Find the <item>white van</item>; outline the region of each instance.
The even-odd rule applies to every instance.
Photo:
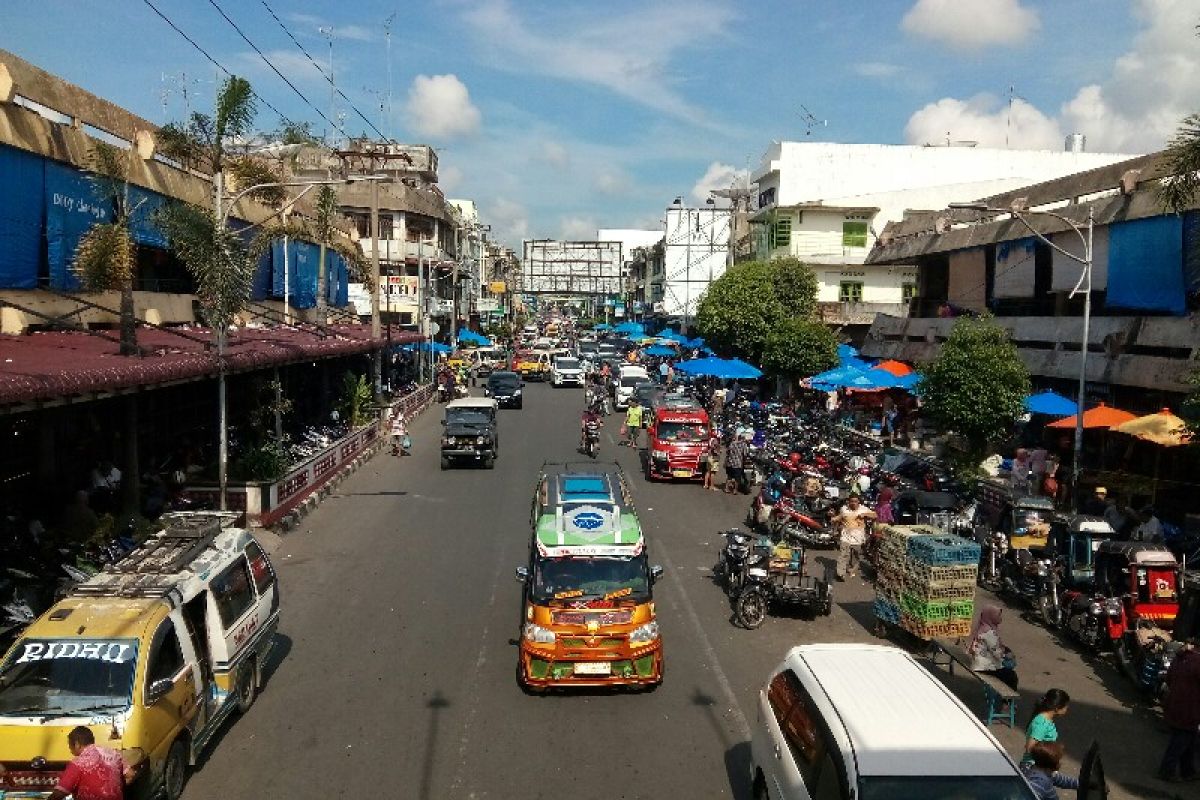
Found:
[[[751,741],[751,776],[756,796],[785,800],[943,800],[968,797],[977,800],[1036,800],[1017,765],[979,719],[932,674],[904,650],[880,645],[815,644],[793,647],[759,694],[757,718]]]
[[[644,367],[636,365],[627,365],[620,367],[616,383],[615,398],[615,405],[617,409],[624,409],[628,407],[630,399],[633,395],[635,387],[639,384],[650,380],[649,374]]]

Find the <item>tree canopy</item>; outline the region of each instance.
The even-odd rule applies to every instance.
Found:
[[[793,257],[768,261],[755,261],[734,266],[710,285],[700,301],[697,316],[697,326],[711,347],[719,351],[737,355],[755,363],[762,363],[769,336],[787,319],[809,317],[816,308],[817,279],[811,269]]]
[[[767,338],[763,354],[762,367],[770,372],[792,378],[807,377],[834,367],[838,364],[837,340],[832,330],[820,322],[800,317],[787,317],[778,322]]]
[[[1006,330],[989,317],[977,318],[962,317],[958,320],[936,359],[921,369],[924,413],[944,428],[956,432],[965,438],[972,454],[981,454],[988,445],[1005,437],[1015,422],[1024,412],[1024,399],[1030,392],[1029,374]]]

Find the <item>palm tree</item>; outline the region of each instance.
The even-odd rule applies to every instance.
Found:
[[[183,125],[166,125],[159,133],[160,152],[189,166],[205,167],[213,176],[213,199],[211,211],[187,204],[173,204],[165,208],[159,219],[175,251],[196,280],[197,294],[205,320],[212,328],[218,355],[218,407],[219,417],[218,476],[220,507],[226,509],[228,452],[225,353],[229,329],[249,300],[256,263],[244,240],[225,226],[224,194],[229,173],[239,185],[249,186],[280,181],[273,169],[254,158],[229,155],[229,146],[250,133],[256,112],[255,98],[248,81],[232,75],[218,93],[214,117],[196,113]],[[269,187],[252,194],[265,202],[282,202],[283,187]]]
[[[91,151],[92,182],[101,198],[111,209],[112,219],[107,222],[97,222],[82,236],[77,247],[73,267],[87,292],[98,292],[116,290],[120,292],[120,354],[128,356],[138,354],[133,289],[136,266],[136,247],[130,228],[131,210],[129,202],[129,178],[132,167],[133,151],[125,152],[104,142],[96,142]]]
[[[1176,213],[1183,213],[1200,192],[1200,114],[1191,114],[1183,120],[1165,152],[1168,168],[1167,173],[1169,177],[1163,180],[1160,186],[1160,197],[1166,206]]]

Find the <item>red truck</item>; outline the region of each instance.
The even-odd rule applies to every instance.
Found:
[[[647,479],[684,479],[701,480],[704,474],[703,460],[707,453],[707,445],[710,429],[710,421],[706,412],[700,407],[676,407],[666,406],[655,409],[648,432]]]

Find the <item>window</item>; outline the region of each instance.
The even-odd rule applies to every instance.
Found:
[[[379,239],[384,240],[391,240],[393,237],[393,217],[389,214],[380,214],[378,219],[379,223]]]
[[[852,247],[865,248],[867,245],[868,223],[867,218],[857,217],[846,217],[843,222],[843,247]]]
[[[254,594],[251,586],[250,577],[245,559],[239,557],[228,569],[212,582],[212,591],[223,626],[227,630],[250,608],[254,601]]]
[[[151,685],[156,681],[166,679],[173,679],[183,666],[184,662],[180,643],[173,623],[168,620],[154,645],[148,664],[147,677],[147,686]]]
[[[817,775],[817,767],[823,754],[822,743],[818,734],[811,710],[798,679],[792,671],[788,670],[776,675],[768,689],[768,700],[805,784],[812,787]]]
[[[346,214],[351,220],[355,226],[356,230],[360,237],[365,238],[369,238],[370,217],[366,214],[356,213],[350,213]]]
[[[770,245],[772,249],[790,246],[790,240],[792,221],[790,217],[781,217],[773,222],[770,229]]]
[[[251,571],[257,591],[260,596],[266,593],[273,583],[275,579],[272,567],[265,554],[256,542],[251,541],[246,548],[246,554],[251,567]]]
[[[864,282],[854,281],[842,281],[839,285],[839,302],[846,303],[862,303]]]
[[[916,283],[912,282],[906,282],[901,285],[902,293],[902,302],[907,303],[917,297],[918,292]]]

